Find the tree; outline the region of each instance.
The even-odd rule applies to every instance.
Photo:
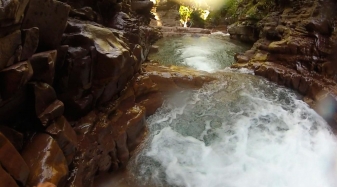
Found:
[[[181,5],[179,9],[180,17],[181,15],[181,20],[183,21],[184,27],[187,27],[187,21],[189,20],[190,16],[193,11],[191,7],[190,9],[190,7]]]

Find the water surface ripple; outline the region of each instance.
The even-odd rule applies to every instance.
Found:
[[[138,156],[132,159],[129,170],[134,174],[140,186],[193,187],[335,187],[337,178],[336,167],[336,139],[326,122],[303,102],[294,92],[276,85],[253,75],[229,70],[216,73],[219,80],[206,85],[201,89],[196,91],[185,91],[177,94],[166,102],[156,113],[148,119],[149,129],[149,136]]]

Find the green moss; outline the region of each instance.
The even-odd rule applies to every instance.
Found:
[[[260,20],[268,14],[275,6],[275,1],[273,0],[225,0],[223,7],[218,10],[214,10],[211,14],[210,20],[214,19],[212,20],[218,19],[219,14],[221,18],[227,18],[227,20],[231,20],[228,22],[232,23],[236,21],[240,18],[247,19],[254,21],[255,20],[256,21]]]

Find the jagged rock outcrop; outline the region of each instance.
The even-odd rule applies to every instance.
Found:
[[[239,54],[235,57],[237,62],[233,67],[241,68],[243,67],[253,69],[257,75],[263,76],[274,82],[296,90],[300,93],[305,96],[305,101],[309,103],[314,109],[326,119],[333,128],[337,128],[336,124],[337,120],[337,89],[336,52],[336,30],[335,26],[337,16],[335,12],[337,6],[335,1],[302,0],[300,1],[282,1],[278,6],[277,11],[271,13],[260,21],[254,24],[259,33],[259,39],[254,45],[252,49],[243,54]],[[323,103],[329,111],[321,108]],[[246,38],[251,34],[242,33]],[[236,24],[231,27],[235,28]],[[328,107],[327,103],[330,103]]]
[[[182,89],[186,87],[196,88],[209,81],[213,80],[209,75],[181,69],[173,74],[172,69],[150,64],[146,66],[141,65],[146,59],[153,43],[161,36],[157,30],[148,26],[152,14],[150,13],[153,3],[149,1],[114,1],[106,0],[102,1],[88,0],[84,1],[74,0],[63,1],[51,0],[8,0],[0,4],[0,152],[0,186],[34,186],[41,182],[50,182],[60,187],[65,186],[88,187],[92,186],[95,176],[107,172],[112,172],[124,167],[144,136],[146,129],[146,117],[153,114],[161,105],[166,94],[170,91]],[[170,90],[165,87],[166,81],[170,83]]]

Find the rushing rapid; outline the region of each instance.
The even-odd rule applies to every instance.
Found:
[[[233,56],[237,53],[244,52],[250,47],[229,39],[229,37],[220,32],[217,32],[210,36],[201,36],[203,37],[193,36],[189,35],[181,37],[176,37],[164,38],[159,41],[155,44],[161,47],[158,53],[152,54],[148,57],[151,59],[159,62],[165,65],[170,65],[185,66],[204,71],[213,72],[222,69],[231,65],[234,61]]]
[[[149,136],[138,156],[134,158],[129,168],[136,178],[140,186],[191,187],[327,187],[337,187],[336,152],[336,139],[326,122],[310,108],[293,92],[250,74],[229,71],[218,73],[219,80],[204,86],[201,90],[181,92],[169,100],[152,116],[148,119],[149,129]]]

